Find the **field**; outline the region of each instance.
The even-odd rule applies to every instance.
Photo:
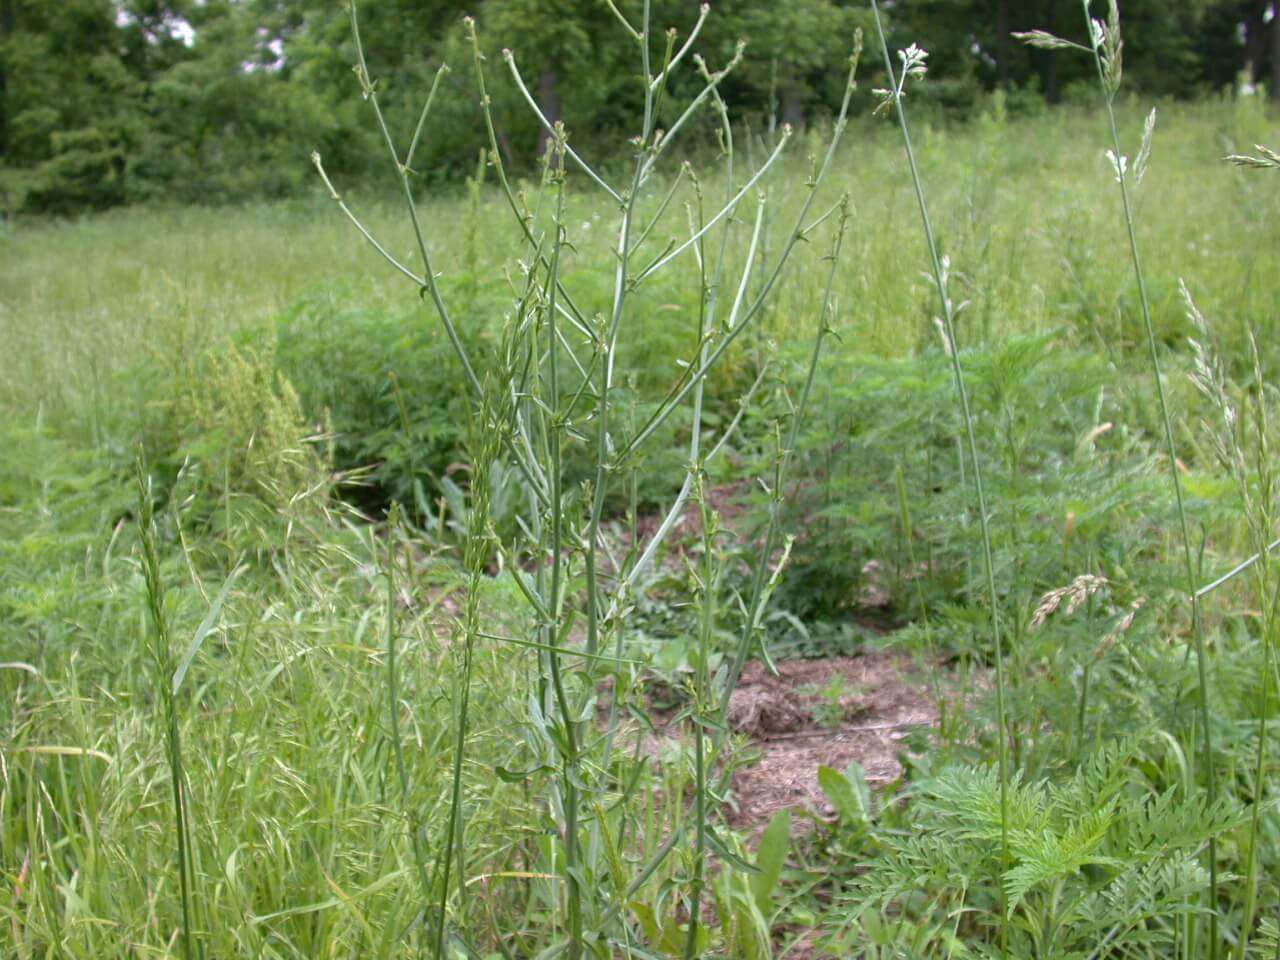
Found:
[[[800,133],[733,210],[663,268],[645,272],[698,230],[771,154],[775,135],[736,129],[732,172],[709,150],[695,180],[667,158],[629,205],[637,232],[662,213],[618,282],[618,204],[575,168],[512,186],[529,217],[514,218],[494,169],[418,202],[435,281],[416,288],[364,242],[318,182],[315,202],[221,209],[143,209],[69,222],[0,225],[0,956],[35,957],[1023,956],[1028,957],[1280,957],[1280,823],[1275,715],[1280,572],[1264,548],[1275,538],[1280,192],[1275,173],[1222,162],[1280,138],[1263,102],[1249,97],[1159,107],[1145,179],[1128,173],[1151,321],[1149,336],[1100,107],[1012,115],[1000,99],[966,127],[915,120],[914,143],[951,308],[944,311],[898,126],[883,118],[854,118],[815,191],[808,186],[832,131]],[[390,255],[421,272],[414,231],[390,177],[386,196],[344,198]],[[1150,105],[1119,98],[1120,136],[1133,163]],[[432,305],[448,303],[456,345]]]

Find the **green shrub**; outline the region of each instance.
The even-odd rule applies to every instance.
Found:
[[[335,300],[312,298],[299,303],[284,313],[275,326],[277,368],[296,386],[301,407],[313,421],[326,418],[331,434],[335,469],[355,482],[343,486],[343,495],[376,514],[396,501],[420,515],[432,512],[441,479],[453,464],[466,461],[463,445],[470,410],[461,369],[443,333],[416,314],[399,314],[338,304]]]
[[[278,539],[289,531],[295,521],[324,512],[333,483],[332,458],[324,424],[307,420],[291,383],[275,367],[273,346],[269,341],[255,348],[223,342],[179,365],[177,375],[166,383],[171,395],[157,404],[159,410],[144,435],[144,450],[152,471],[163,481],[158,490],[159,497],[181,497],[188,522],[221,536],[232,554],[247,549],[262,553],[283,548]]]

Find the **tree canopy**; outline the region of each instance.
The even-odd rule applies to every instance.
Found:
[[[310,183],[307,155],[319,148],[331,170],[359,179],[378,150],[350,70],[356,57],[343,0],[0,0],[0,211],[66,214],[140,201],[231,202],[294,194]],[[499,52],[510,47],[530,92],[553,120],[565,116],[575,142],[621,146],[639,95],[633,43],[606,0],[362,0],[359,9],[363,45],[391,121],[411,125],[439,66],[448,63],[429,134],[414,163],[425,181],[470,171],[483,142],[469,48],[460,25],[465,12],[475,15],[492,76],[490,91],[512,164],[533,166],[541,145],[539,126],[526,109]],[[883,0],[895,47],[916,42],[930,51],[931,80],[923,92],[939,110],[962,119],[997,87],[1012,92],[1014,104],[1056,103],[1088,79],[1089,61],[1025,47],[1011,38],[1013,32],[1038,28],[1081,39],[1085,29],[1079,0]],[[740,39],[748,41],[742,62],[724,86],[727,99],[744,115],[800,124],[830,114],[839,95],[841,69],[855,28],[868,25],[866,4],[851,0],[721,0],[708,18],[698,44],[713,70],[730,60]],[[1280,93],[1280,21],[1270,0],[1123,0],[1127,84],[1146,94],[1184,98],[1221,90],[1242,77]],[[696,0],[652,0],[652,51],[660,57],[667,27],[686,37],[700,15]],[[671,110],[694,93],[692,73],[671,91]],[[639,0],[618,0],[618,11],[637,20]],[[865,90],[874,85],[876,57],[867,57]]]

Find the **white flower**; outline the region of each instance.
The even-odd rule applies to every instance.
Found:
[[[1105,154],[1112,166],[1115,178],[1118,183],[1122,183],[1127,170],[1127,157],[1122,155],[1118,157],[1114,154],[1112,150],[1108,149]]]
[[[1106,26],[1101,19],[1094,18],[1090,20],[1090,27],[1091,37],[1094,48],[1098,48],[1102,47],[1106,40],[1107,32]]]
[[[926,60],[929,53],[913,42],[907,49],[898,51],[898,56],[902,64],[903,72],[908,76],[919,78],[924,76],[927,71]]]

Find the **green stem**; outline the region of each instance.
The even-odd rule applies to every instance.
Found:
[[[826,337],[832,329],[833,293],[835,275],[851,216],[848,198],[844,195],[836,235],[829,258],[830,263],[818,325],[800,398],[793,415],[787,439],[777,458],[769,508],[769,517],[762,546],[758,555],[747,604],[748,620],[726,677],[719,706],[720,717],[726,716],[730,698],[762,627],[769,562],[776,546],[781,514],[783,480],[798,443],[800,427],[804,420]]]
[[[451,879],[455,853],[457,858],[458,890],[460,901],[465,896],[466,886],[464,878],[465,826],[462,808],[463,771],[469,727],[469,709],[475,643],[481,633],[480,598],[490,543],[488,534],[491,508],[491,471],[497,455],[497,446],[506,434],[505,424],[494,422],[494,413],[488,402],[482,397],[481,407],[472,426],[476,439],[463,565],[468,573],[466,604],[462,625],[461,676],[454,686],[459,697],[454,742],[449,811],[444,845],[438,870],[441,876],[440,897],[435,940],[436,960],[445,960],[445,939]]]
[[[893,99],[932,264],[933,275],[941,305],[956,390],[964,422],[978,508],[986,584],[991,611],[991,619],[996,671],[997,739],[1000,789],[1001,837],[1001,874],[1008,870],[1010,862],[1009,841],[1009,767],[1005,697],[1005,668],[987,508],[975,428],[955,334],[953,306],[947,288],[946,276],[929,216],[923,186],[911,140],[900,88],[896,80],[876,0],[870,0],[882,53],[891,86],[895,91]],[[1008,952],[1008,921],[1004,886],[1001,881],[1001,950]]]
[[[692,960],[696,956],[702,894],[705,888],[707,810],[706,763],[703,714],[707,700],[707,663],[711,653],[711,632],[714,615],[712,513],[707,507],[705,466],[701,456],[702,433],[701,426],[705,380],[700,380],[694,395],[689,468],[694,481],[694,495],[698,502],[701,516],[703,548],[698,649],[690,717],[695,749],[695,783],[694,792],[695,842],[689,900],[689,922],[684,951],[685,960]],[[699,290],[698,338],[705,359],[707,326],[715,310],[715,293],[709,280],[704,246],[700,241],[697,246],[700,279]],[[729,236],[729,227],[725,225],[716,277],[718,281]],[[697,212],[699,227],[703,221],[702,190],[697,190]],[[749,258],[746,270],[750,270]]]
[[[483,388],[437,282],[409,177],[409,167],[400,158],[379,103],[376,86],[370,77],[359,32],[356,3],[352,0],[350,7],[350,20],[358,63],[357,71],[365,97],[372,107],[385,144],[395,166],[423,268],[423,275],[420,282],[411,272],[401,268],[413,280],[420,283],[419,291],[429,295],[455,354],[461,363],[467,382],[478,400],[483,396]],[[508,438],[504,438],[505,446],[541,501],[546,500],[546,481],[526,459],[521,448]],[[419,123],[419,129],[424,122],[433,97],[429,96]],[[375,243],[383,254],[395,264],[395,260]],[[372,242],[372,236],[361,227],[362,232]],[[418,142],[416,133],[413,146]]]
[[[1191,607],[1192,632],[1197,664],[1198,684],[1197,702],[1201,729],[1208,802],[1212,806],[1217,800],[1217,784],[1214,764],[1208,700],[1207,664],[1193,550],[1185,506],[1170,412],[1163,381],[1155,332],[1136,234],[1136,228],[1126,174],[1120,167],[1122,152],[1113,105],[1114,92],[1103,65],[1099,44],[1095,41],[1091,45],[1097,76],[1102,90],[1121,197],[1130,253],[1137,286],[1169,463],[1170,478],[1175,495],[1182,544],[1188,595]],[[1216,838],[1210,837],[1208,844],[1208,866],[1210,881],[1210,958],[1216,958],[1218,953],[1218,881],[1216,859]],[[1088,0],[1081,0],[1087,29],[1091,38],[1093,29]],[[1119,28],[1114,22],[1111,29]]]
[[[563,126],[554,127],[555,138],[554,155],[557,165],[554,174],[556,185],[555,237],[550,257],[546,312],[549,336],[548,358],[549,406],[553,414],[549,427],[549,444],[551,492],[552,565],[547,643],[558,648],[563,572],[563,510],[560,391],[558,371],[559,355],[555,302],[560,260],[564,239],[563,219],[565,178],[564,159],[566,152]],[[569,923],[569,957],[574,960],[580,957],[583,931],[579,859],[578,814],[579,800],[578,745],[574,711],[563,682],[561,654],[551,651],[548,656],[554,695],[560,710],[564,733],[565,753],[562,771],[566,867]]]
[[[165,596],[165,589],[157,545],[157,532],[154,517],[154,495],[151,480],[140,458],[136,466],[139,497],[139,513],[143,566],[150,623],[150,645],[156,685],[160,688],[163,702],[167,760],[169,769],[176,839],[176,852],[182,919],[181,943],[184,960],[193,960],[190,847],[190,837],[187,823],[181,739],[173,683],[173,656]]]
[[[1267,538],[1272,530],[1274,476],[1268,438],[1269,429],[1263,373],[1256,340],[1250,329],[1249,340],[1254,370],[1254,416],[1256,479],[1261,501],[1254,508],[1250,523],[1260,559],[1255,576],[1256,590],[1263,603],[1262,641],[1263,649],[1262,699],[1258,721],[1258,744],[1255,767],[1253,806],[1244,875],[1245,893],[1237,960],[1246,960],[1255,918],[1258,882],[1258,848],[1261,834],[1268,756],[1268,721],[1274,668],[1274,649],[1280,605],[1280,584],[1273,581]],[[1237,482],[1246,512],[1255,502],[1249,494],[1249,477],[1242,455],[1237,458],[1239,466]]]
[[[693,960],[697,955],[697,936],[700,924],[701,900],[705,885],[708,816],[707,803],[708,797],[705,712],[708,705],[708,660],[711,654],[711,637],[715,606],[713,525],[715,521],[713,512],[708,508],[706,500],[705,474],[699,474],[695,495],[699,502],[703,533],[703,543],[698,650],[698,660],[695,672],[691,722],[695,751],[694,816],[694,849],[689,901],[689,921],[684,952],[684,960]]]
[[[401,805],[410,833],[410,839],[424,903],[430,899],[430,880],[423,849],[418,820],[411,803],[409,778],[403,751],[399,717],[399,682],[397,666],[398,642],[398,620],[396,610],[395,551],[395,537],[400,521],[400,507],[394,504],[388,521],[386,560],[387,592],[387,671],[389,722],[392,746],[401,793]]]
[[[861,47],[861,31],[855,36],[855,48],[851,58],[844,96],[826,155],[809,186],[810,190],[778,262],[751,308],[726,339],[730,338],[740,331],[765,301],[790,253],[799,239],[818,187],[832,164],[847,123],[847,119]],[[627,901],[644,886],[683,838],[686,830],[685,820],[672,830],[670,835],[637,870],[626,889],[625,895],[612,903],[603,913],[602,922],[607,923],[617,916]],[[754,628],[748,625],[735,652],[733,664],[723,679],[724,687],[718,707],[719,716],[723,718],[731,691],[736,685],[755,634]],[[832,288],[847,217],[842,217],[839,238],[835,246],[820,316],[823,322],[831,314],[833,305]],[[817,362],[813,358],[801,403],[797,410],[792,432],[798,430],[811,389]],[[727,733],[727,727],[721,722],[711,736],[711,756],[716,756]],[[753,620],[759,618],[761,607],[760,601],[764,588],[763,583],[748,610],[754,609]],[[718,354],[719,349],[708,360],[709,365]],[[633,440],[629,448],[633,448],[637,441]],[[770,553],[764,553],[765,562]]]

